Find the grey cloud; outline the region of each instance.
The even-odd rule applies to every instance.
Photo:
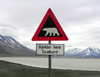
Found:
[[[94,39],[92,40],[96,40],[100,41],[100,27],[98,27],[90,29],[89,33],[89,37],[90,36]]]
[[[42,20],[44,16],[48,9],[49,8],[51,8],[59,22],[64,30],[67,30],[64,32],[68,33],[69,37],[69,41],[71,37],[71,39],[74,43],[71,41],[68,42],[68,46],[71,46],[69,47],[76,45],[77,46],[81,44],[82,45],[86,45],[84,40],[87,40],[87,44],[89,39],[90,41],[95,39],[99,41],[99,31],[100,31],[98,27],[96,25],[95,28],[88,24],[98,25],[100,25],[95,23],[100,21],[100,0],[48,0],[50,1],[46,0],[10,0],[6,1],[4,0],[0,0],[0,34],[8,35],[18,39],[21,42],[26,45],[29,45],[30,43],[29,41],[34,34],[34,33],[38,27]],[[78,30],[75,30],[76,26],[77,27],[80,27],[76,29]],[[74,39],[75,36],[75,40],[72,39]],[[77,43],[79,44],[75,44]],[[95,21],[97,22],[94,22]],[[92,42],[91,43],[92,45]]]
[[[16,38],[18,37],[16,35],[18,30],[16,27],[17,26],[7,25],[9,24],[4,24],[0,23],[0,35],[10,36]]]
[[[98,19],[99,16],[100,18],[100,9],[99,11],[100,5],[100,1],[94,0],[85,0],[81,1],[81,0],[79,2],[79,0],[75,2],[73,1],[71,4],[70,2],[71,6],[70,4],[68,8],[67,5],[65,6],[66,7],[61,10],[63,14],[59,15],[61,19],[62,16],[63,20],[59,20],[64,23],[61,24],[65,23],[69,24],[72,23],[76,23],[74,24],[81,23],[79,24],[83,23],[87,24],[88,22],[92,23],[90,22],[94,19]]]

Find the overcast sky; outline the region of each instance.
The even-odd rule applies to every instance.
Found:
[[[68,41],[62,41],[52,42],[53,45],[54,43],[61,44],[65,44],[66,48],[66,50],[72,48],[81,48],[81,49],[89,47],[95,47],[100,48],[100,0],[0,0],[0,35],[10,36],[12,37],[22,44],[30,48],[35,50],[35,47],[36,43],[49,43],[47,42],[36,41],[31,41],[32,38],[35,32],[40,24],[48,9],[51,8],[56,17],[69,39]]]

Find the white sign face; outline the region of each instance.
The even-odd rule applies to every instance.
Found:
[[[64,55],[64,44],[36,44],[36,49],[37,53],[35,54],[40,55]]]

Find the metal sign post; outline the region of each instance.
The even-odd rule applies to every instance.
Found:
[[[48,61],[49,71],[49,76],[47,77],[51,77],[51,55],[48,55],[48,59],[49,63]],[[49,44],[51,44],[51,41],[49,41]]]

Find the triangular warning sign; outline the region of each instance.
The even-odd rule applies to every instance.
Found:
[[[35,34],[32,39],[32,41],[59,41],[57,40],[61,41],[60,40],[64,41],[69,39],[67,37],[60,25],[55,16],[50,8],[49,8],[47,12],[39,26]]]

